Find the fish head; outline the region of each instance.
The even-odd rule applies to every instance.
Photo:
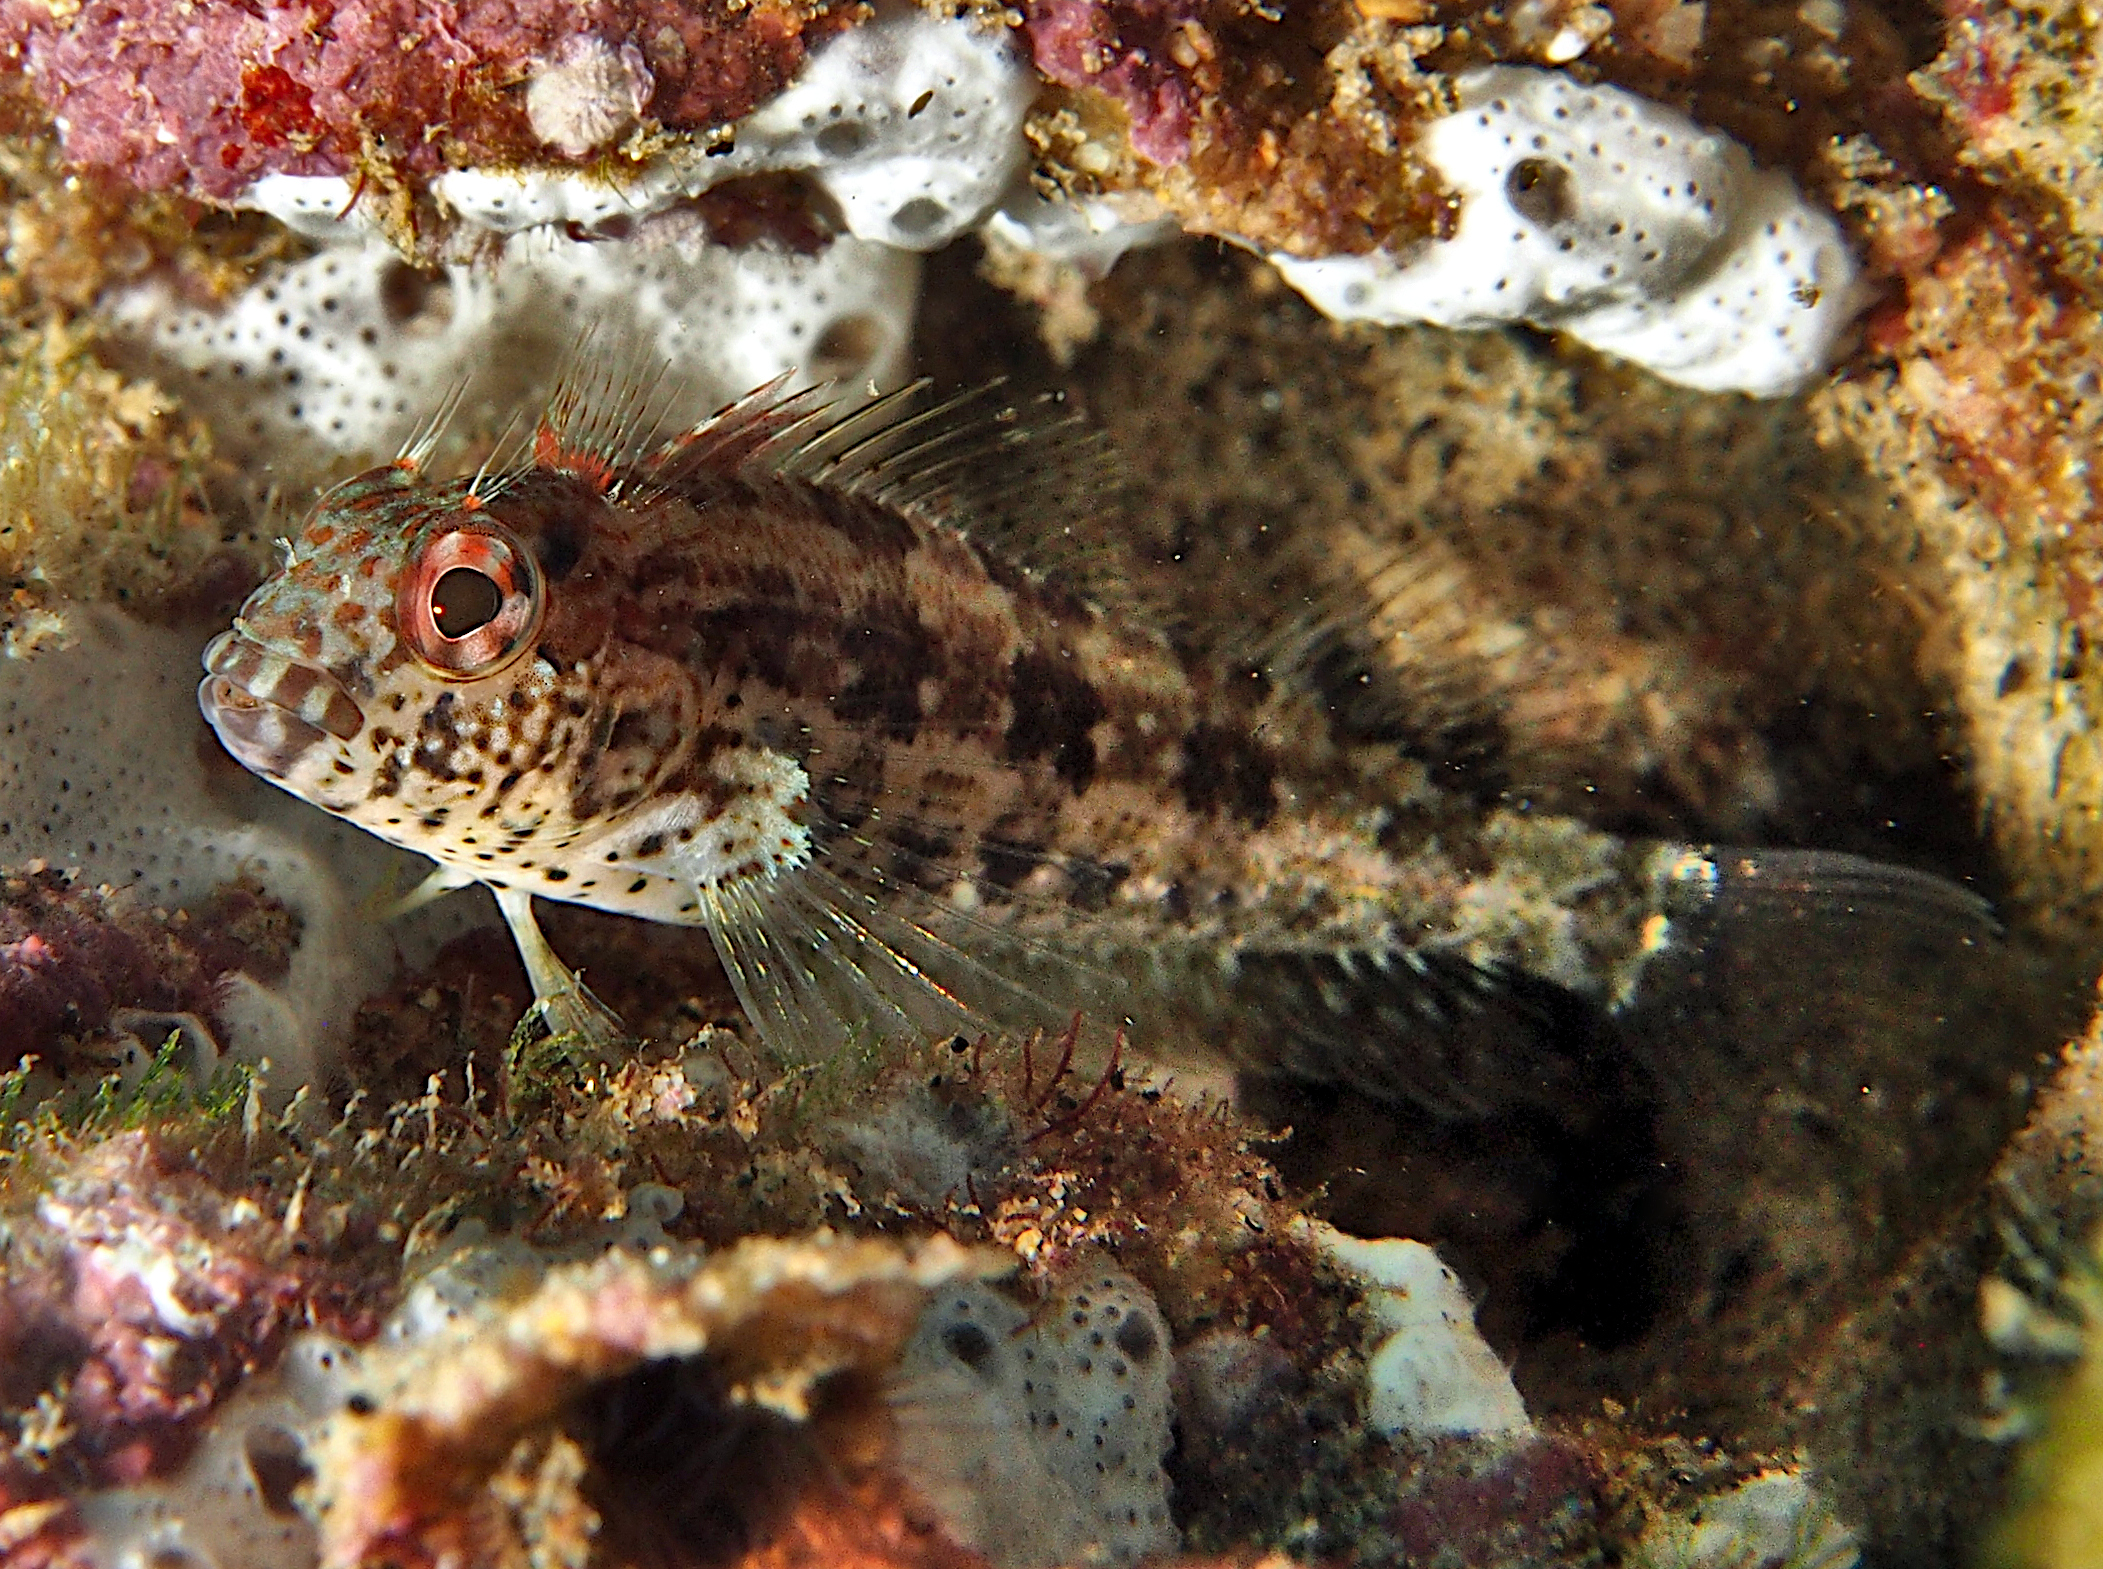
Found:
[[[504,774],[528,738],[473,717],[519,715],[549,698],[555,672],[536,652],[548,607],[547,581],[532,542],[494,515],[468,481],[430,485],[412,465],[394,464],[358,475],[322,495],[307,517],[279,569],[250,595],[230,628],[206,647],[199,701],[205,717],[235,759],[294,794],[418,850],[482,786]]]

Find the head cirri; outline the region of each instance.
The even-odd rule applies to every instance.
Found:
[[[402,745],[433,710],[467,692],[486,700],[501,686],[532,678],[533,647],[546,613],[546,584],[533,551],[517,534],[488,515],[469,481],[426,484],[416,463],[406,460],[354,477],[326,493],[313,508],[279,571],[249,597],[231,628],[208,645],[199,700],[204,714],[233,757],[297,795],[362,820],[374,800],[398,796],[405,764]]]

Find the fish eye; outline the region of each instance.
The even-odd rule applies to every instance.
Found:
[[[503,590],[488,574],[472,567],[453,567],[443,573],[434,586],[431,600],[434,625],[445,639],[456,641],[486,626],[497,617],[503,605]]]
[[[432,528],[415,544],[397,596],[397,623],[410,650],[435,673],[453,679],[476,679],[495,673],[531,644],[541,622],[544,599],[540,575],[531,553],[511,532],[492,520],[478,518],[467,524],[450,523]]]

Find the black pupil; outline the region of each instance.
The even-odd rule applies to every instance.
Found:
[[[449,640],[457,640],[483,628],[495,619],[502,605],[502,594],[497,584],[485,573],[468,567],[455,567],[443,573],[434,588],[432,599],[432,618],[440,634]]]

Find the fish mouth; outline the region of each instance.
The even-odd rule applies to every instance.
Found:
[[[270,777],[283,778],[310,749],[331,739],[352,741],[364,728],[364,713],[338,681],[325,670],[283,656],[239,632],[221,633],[206,649],[202,660],[208,673],[198,689],[199,708],[230,753],[246,767]]]

